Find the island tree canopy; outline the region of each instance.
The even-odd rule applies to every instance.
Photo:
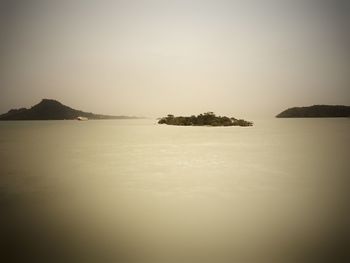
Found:
[[[165,117],[161,118],[158,122],[160,124],[174,125],[185,126],[252,126],[253,124],[252,122],[241,119],[237,119],[232,117],[231,118],[224,116],[217,116],[212,112],[207,112],[202,114],[196,115],[198,116],[193,115],[189,117],[182,117],[184,116],[175,117],[174,115],[170,114]]]

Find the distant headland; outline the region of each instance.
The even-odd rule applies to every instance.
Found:
[[[325,118],[346,117],[350,117],[350,106],[336,105],[312,105],[314,106],[302,107],[296,107],[290,108],[280,113],[275,117],[279,118],[320,118],[324,117]]]
[[[224,116],[217,116],[212,112],[208,112],[206,113],[197,115],[197,116],[193,115],[189,117],[181,117],[183,116],[176,117],[170,114],[166,117],[161,118],[158,122],[160,124],[174,125],[183,126],[244,126],[244,127],[248,126],[252,126],[253,124],[252,122],[241,119],[237,119],[232,117],[231,118]]]
[[[74,109],[67,106],[55,100],[49,99],[43,99],[41,102],[35,105],[28,109],[24,108],[16,109],[10,109],[7,113],[0,115],[0,120],[6,121],[7,120],[69,120],[81,118],[88,119],[138,119],[139,117],[118,116],[114,116],[97,114],[92,113]]]

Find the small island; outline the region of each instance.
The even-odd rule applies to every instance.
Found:
[[[160,124],[174,125],[183,126],[240,126],[245,127],[254,125],[252,122],[241,119],[237,119],[232,117],[231,118],[224,116],[217,116],[212,112],[208,112],[206,113],[197,115],[197,116],[193,115],[189,117],[184,117],[182,116],[176,117],[170,114],[166,117],[160,118],[158,122]]]
[[[279,118],[327,118],[350,117],[350,106],[338,105],[312,105],[314,106],[302,107],[296,107],[290,108],[282,112],[275,117]]]

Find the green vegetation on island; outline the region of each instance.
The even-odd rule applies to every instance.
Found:
[[[91,113],[73,109],[55,100],[48,99],[44,99],[40,102],[29,109],[23,108],[17,109],[13,109],[4,114],[0,115],[0,120],[67,120],[80,118],[95,119],[134,119],[138,117],[116,116],[104,115]]]
[[[328,118],[341,117],[350,117],[350,106],[336,105],[312,105],[314,106],[304,107],[296,107],[290,108],[282,112],[275,117],[279,118],[319,118],[324,117]]]
[[[241,119],[237,119],[232,117],[231,118],[224,116],[217,116],[212,112],[208,112],[206,113],[197,115],[197,116],[193,115],[189,117],[184,117],[182,116],[176,117],[170,114],[166,117],[161,118],[158,122],[160,124],[174,125],[185,126],[244,126],[244,127],[248,126],[252,126],[253,124],[252,122]]]

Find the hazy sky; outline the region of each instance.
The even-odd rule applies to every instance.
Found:
[[[350,104],[350,18],[349,1],[331,0],[292,0],[288,1],[260,0],[195,0],[131,0],[109,1],[105,0],[83,1],[0,0],[0,112],[5,112],[10,108],[34,105],[43,98],[52,98],[72,107],[97,113],[135,115],[158,117],[168,113],[189,114],[207,111],[239,117],[263,117],[273,116],[287,107],[316,104]]]

